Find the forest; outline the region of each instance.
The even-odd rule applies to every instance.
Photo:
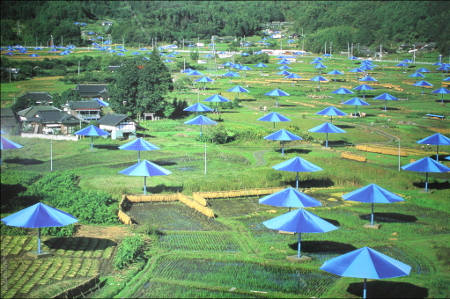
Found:
[[[113,40],[124,40],[127,44],[136,43],[151,44],[151,39],[156,37],[158,41],[172,42],[193,39],[210,39],[212,35],[239,37],[257,35],[263,36],[266,22],[279,21],[294,22],[290,32],[304,33],[306,51],[318,52],[323,47],[324,42],[331,42],[335,50],[347,50],[347,43],[359,43],[368,47],[377,47],[381,44],[387,48],[395,48],[402,43],[425,42],[436,42],[439,52],[447,54],[450,49],[450,23],[447,18],[450,11],[450,2],[446,1],[228,1],[90,1],[2,1],[1,22],[2,45],[22,43],[34,44],[35,40],[48,41],[51,35],[58,41],[62,35],[65,42],[82,45],[79,27],[73,26],[74,22],[82,22],[91,23],[103,20],[111,20],[115,22],[108,31]]]

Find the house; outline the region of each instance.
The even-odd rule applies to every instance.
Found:
[[[114,72],[118,70],[121,66],[108,66],[108,70],[114,73]]]
[[[128,115],[124,114],[107,114],[102,118],[98,121],[100,129],[110,132],[112,139],[122,138],[127,139],[132,138],[136,138],[136,131],[138,130],[143,131],[148,129],[142,127],[135,121],[131,119]]]
[[[9,133],[16,125],[20,123],[18,117],[14,113],[11,108],[1,108],[1,128],[5,133]]]
[[[109,26],[113,25],[113,22],[109,21],[103,21],[102,24],[102,26]]]
[[[33,133],[38,134],[38,133],[53,134],[73,134],[80,124],[80,120],[72,115],[70,115],[52,106],[33,106],[18,112],[23,124],[24,129],[32,129]]]
[[[78,83],[76,86],[75,90],[80,94],[81,98],[86,99],[88,99],[99,98],[103,100],[105,99],[109,99],[109,97],[107,89],[107,84],[82,84]]]
[[[358,52],[362,55],[360,56],[366,57],[370,57],[374,56],[379,55],[379,53],[375,51],[367,50],[361,50]]]
[[[53,97],[47,92],[26,92],[26,93],[18,98],[19,99],[25,99],[30,101],[30,105],[52,105],[53,103]]]
[[[96,101],[70,101],[62,106],[65,112],[76,117],[77,118],[87,122],[94,120],[99,120],[101,117],[101,110],[102,106]]]

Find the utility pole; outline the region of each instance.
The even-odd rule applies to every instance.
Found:
[[[325,52],[324,54],[328,53],[327,52],[326,43],[325,41],[325,50],[324,48]]]

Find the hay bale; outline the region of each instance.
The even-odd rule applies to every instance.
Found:
[[[341,158],[343,158],[360,162],[367,162],[367,158],[366,157],[353,154],[352,154],[349,152],[344,152],[341,154]]]

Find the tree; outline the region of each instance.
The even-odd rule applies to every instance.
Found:
[[[145,112],[162,113],[165,106],[164,96],[169,92],[173,90],[173,81],[168,69],[161,60],[158,51],[154,50],[150,56],[150,60],[146,61],[136,58],[132,60],[128,60],[120,67],[116,73],[115,80],[108,85],[108,90],[110,97],[110,103],[112,110],[118,113],[125,113],[132,117],[135,117]]]
[[[61,94],[60,105],[67,103],[69,101],[80,101],[82,100],[80,95],[77,90],[72,89],[68,89]]]
[[[197,62],[199,57],[198,51],[191,51],[190,53],[190,57],[193,61]]]

